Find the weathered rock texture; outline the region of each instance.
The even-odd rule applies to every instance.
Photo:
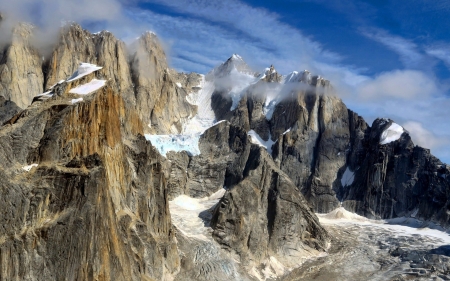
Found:
[[[11,43],[7,46],[5,50],[1,50],[4,56],[0,56],[0,95],[16,103],[16,105],[22,108],[26,108],[31,102],[35,95],[42,93],[44,82],[44,76],[42,70],[42,59],[37,50],[29,43],[32,36],[33,26],[25,23],[21,23],[15,27],[12,33],[12,38]]]
[[[180,88],[176,84],[181,76],[168,68],[164,51],[157,37],[152,33],[144,33],[131,49],[127,50],[124,43],[116,38],[112,33],[105,31],[93,34],[82,28],[76,22],[61,28],[60,36],[49,59],[44,61],[36,49],[31,46],[28,39],[32,34],[32,26],[25,24],[21,24],[14,30],[12,42],[5,51],[0,62],[0,92],[6,99],[14,101],[19,107],[24,108],[31,104],[32,98],[61,81],[70,77],[81,62],[85,62],[103,66],[99,78],[110,79],[110,87],[115,91],[121,94],[128,104],[136,108],[141,120],[145,123],[144,131],[159,134],[180,133],[182,129],[182,122],[188,118],[194,116],[197,110],[196,106],[189,104],[186,99],[187,92],[195,86],[189,84],[189,78]],[[195,79],[195,75],[191,75],[192,84]]]
[[[267,80],[262,80],[248,88],[235,110],[229,111],[232,101],[226,90],[216,91],[212,96],[212,105],[218,119],[225,119],[247,131],[253,130],[265,140],[276,141],[272,148],[272,155],[279,168],[287,174],[306,197],[317,212],[328,212],[340,205],[336,193],[340,186],[339,173],[345,165],[346,161],[345,151],[348,147],[350,135],[349,128],[349,116],[346,107],[339,98],[334,96],[328,81],[315,76],[306,80],[311,84],[306,84],[301,80],[293,83],[279,84],[278,74],[272,66],[267,72],[266,76]],[[264,106],[268,98],[267,93],[277,91],[285,97],[275,105],[270,119],[264,113]]]
[[[3,96],[0,96],[0,125],[2,125],[7,121],[10,119],[20,111],[21,111],[21,107],[20,109],[13,101],[6,100]]]
[[[4,165],[0,172],[0,204],[2,211],[0,234],[0,280],[168,280],[179,270],[179,261],[174,232],[171,223],[166,192],[167,163],[143,137],[143,126],[138,116],[125,103],[121,96],[108,87],[90,96],[85,96],[83,102],[71,106],[66,95],[32,105],[0,130],[1,147],[0,158]],[[31,163],[39,164],[28,173],[20,167]]]
[[[372,218],[389,218],[414,215],[422,219],[433,220],[445,225],[450,225],[448,213],[450,209],[449,196],[448,168],[425,149],[415,146],[406,132],[403,138],[386,145],[379,145],[380,136],[391,122],[376,121],[371,128],[362,118],[347,109],[340,99],[334,96],[329,82],[317,76],[311,76],[309,72],[290,74],[284,83],[280,83],[275,69],[271,65],[261,80],[245,89],[243,96],[235,109],[230,110],[233,101],[229,92],[231,88],[217,87],[212,96],[212,107],[218,120],[225,119],[247,131],[253,130],[265,141],[271,140],[275,142],[272,148],[272,157],[282,171],[285,172],[317,212],[327,213],[339,206],[342,201],[348,209]],[[277,91],[282,98],[276,102],[271,115],[267,115],[267,101],[273,100],[269,93]],[[341,180],[347,169],[356,176],[353,185],[344,187]],[[226,63],[222,65],[210,74],[221,75],[220,69],[234,61],[230,58]]]
[[[216,207],[212,220],[213,238],[225,248],[237,254],[244,266],[258,266],[261,262],[270,257],[274,257],[285,265],[292,266],[302,257],[325,249],[328,237],[327,233],[320,225],[317,218],[310,208],[307,202],[286,174],[279,170],[265,150],[253,144],[244,172],[244,179],[232,187],[227,192]]]
[[[187,102],[186,97],[187,93],[184,89],[176,85],[176,80],[173,79],[167,65],[165,54],[156,36],[152,33],[145,33],[138,41],[135,46],[136,50],[132,57],[131,65],[132,71],[132,75],[136,91],[136,106],[139,114],[143,120],[144,124],[148,125],[150,133],[159,134],[176,134],[182,132],[182,122],[195,115],[197,108]]]
[[[173,198],[181,194],[185,194],[195,198],[207,197],[225,187],[231,186],[242,180],[244,168],[246,164],[250,150],[251,145],[247,134],[242,128],[231,125],[229,122],[221,122],[216,125],[206,130],[200,139],[199,146],[201,154],[197,156],[188,156],[186,152],[172,153],[168,153],[168,159],[171,160],[171,175],[169,179],[169,197]]]

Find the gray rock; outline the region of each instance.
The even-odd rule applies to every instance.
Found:
[[[22,110],[12,101],[8,100],[7,100],[2,96],[0,96],[0,125],[2,125],[7,121],[11,119],[14,116]]]
[[[324,252],[328,238],[328,234],[320,225],[317,218],[306,201],[286,174],[279,170],[265,150],[253,144],[244,172],[244,179],[229,189],[216,207],[211,223],[214,230],[213,237],[225,249],[238,255],[242,264],[249,267],[257,266],[266,259],[272,256],[286,265],[292,264],[297,259],[312,249]]]
[[[203,133],[200,139],[199,146],[201,154],[197,156],[188,156],[185,152],[177,153],[169,153],[168,158],[171,162],[171,169],[169,181],[169,193],[172,198],[182,194],[186,194],[192,197],[199,198],[208,196],[216,192],[224,187],[231,186],[241,181],[250,150],[250,145],[249,138],[246,132],[240,128],[232,125],[228,122],[220,122]]]
[[[380,137],[383,131],[391,125],[393,121],[384,119],[376,119],[371,128],[365,129],[365,137],[354,142],[351,155],[356,155],[351,164],[356,167],[355,172],[355,180],[351,186],[342,189],[342,200],[346,208],[368,217],[385,219],[406,216],[411,216],[425,220],[431,220],[439,223],[444,226],[450,226],[450,218],[448,212],[450,208],[450,198],[447,193],[450,189],[449,170],[446,165],[430,154],[429,150],[414,145],[408,133],[404,132],[398,140],[384,145],[380,144]],[[362,124],[359,133],[362,137],[362,130],[366,127]]]

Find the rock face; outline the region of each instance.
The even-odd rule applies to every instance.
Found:
[[[15,115],[22,110],[12,101],[7,100],[2,96],[0,96],[0,124],[4,125],[3,124],[10,119]]]
[[[348,186],[342,188],[341,193],[343,204],[348,210],[355,211],[367,217],[385,219],[406,216],[439,222],[444,226],[450,226],[450,200],[449,193],[450,187],[448,166],[430,154],[429,150],[414,145],[408,133],[405,131],[398,140],[385,144],[379,144],[383,133],[393,124],[393,120],[383,119],[376,119],[369,129],[363,122],[355,123],[357,116],[352,123],[359,137],[353,139],[351,155],[354,155],[349,164],[349,168],[354,174],[354,181]]]
[[[310,252],[325,250],[328,237],[327,233],[322,227],[306,201],[286,174],[279,170],[265,150],[253,144],[244,172],[244,179],[232,187],[226,193],[217,206],[212,219],[213,235],[214,239],[224,247],[237,254],[240,258],[242,264],[251,268],[258,267],[260,263],[266,259],[275,259],[288,266],[293,266],[302,257],[306,257]]]
[[[168,207],[166,162],[144,138],[142,123],[134,111],[127,107],[122,97],[107,86],[91,96],[84,96],[84,101],[71,105],[67,95],[57,96],[42,103],[36,103],[0,129],[1,146],[0,159],[5,165],[0,172],[1,182],[0,205],[3,213],[0,231],[0,273],[5,280],[60,280],[68,278],[72,280],[168,280],[179,270],[179,259]],[[33,163],[38,165],[26,166]]]
[[[244,168],[246,164],[250,151],[250,145],[249,137],[243,129],[232,125],[228,122],[220,122],[203,133],[199,140],[200,155],[194,156],[188,156],[186,152],[170,153],[167,158],[172,162],[171,175],[169,179],[169,193],[170,199],[182,194],[197,198],[207,197],[211,195],[224,187],[232,186],[242,180]]]
[[[392,122],[378,120],[370,127],[356,114],[348,110],[341,100],[333,95],[333,90],[328,81],[318,76],[312,76],[308,71],[292,73],[280,80],[275,69],[272,65],[255,81],[247,84],[236,103],[233,88],[217,87],[212,96],[211,103],[217,118],[227,120],[247,131],[254,130],[264,142],[275,143],[268,149],[280,169],[285,172],[313,207],[316,212],[327,213],[338,207],[341,201],[351,211],[373,218],[389,218],[412,215],[422,219],[432,220],[445,225],[450,225],[449,217],[447,213],[450,207],[447,194],[449,189],[447,166],[431,155],[428,150],[414,146],[407,133],[400,139],[387,144],[380,144],[380,137],[384,131]],[[223,73],[221,65],[212,74]],[[246,69],[241,61],[240,69]],[[231,57],[225,64],[233,61]],[[278,93],[274,98],[273,92]]]
[[[148,125],[150,133],[157,134],[174,134],[181,133],[182,129],[182,122],[188,118],[194,116],[196,112],[196,107],[188,103],[186,99],[187,92],[182,88],[177,86],[175,81],[170,74],[167,64],[165,54],[156,36],[152,33],[145,33],[138,41],[135,46],[136,50],[132,58],[131,66],[132,70],[134,84],[136,89],[136,103],[137,109],[144,123]]]
[[[281,83],[281,77],[272,65],[259,80],[248,87],[234,110],[229,110],[232,104],[232,98],[226,90],[217,90],[212,96],[212,105],[218,119],[225,119],[247,131],[253,130],[265,141],[271,141],[276,143],[272,146],[272,155],[279,168],[287,174],[302,192],[317,212],[329,212],[340,205],[336,193],[340,186],[338,178],[339,174],[346,162],[345,152],[348,147],[350,135],[349,126],[349,117],[347,109],[340,99],[334,96],[328,81],[316,76],[310,77],[309,72],[305,72],[294,77],[285,78],[285,82]],[[275,97],[270,95],[274,92],[278,93]]]
[[[104,31],[94,34],[92,34],[77,24],[74,23],[63,28],[60,33],[60,37],[48,63],[47,75],[45,83],[46,90],[61,80],[65,79],[71,75],[81,62],[88,62],[94,64],[101,65],[103,68],[101,72],[103,78],[111,79],[111,87],[116,91],[132,101],[133,89],[125,44],[116,38],[110,32]]]
[[[21,24],[14,30],[12,43],[5,51],[0,63],[0,92],[6,99],[14,101],[19,107],[24,108],[31,104],[33,97],[50,88],[54,85],[70,76],[81,62],[86,62],[103,66],[99,77],[105,79],[111,79],[110,86],[113,90],[121,94],[128,104],[136,108],[140,117],[146,125],[144,127],[145,132],[160,134],[181,133],[182,123],[189,117],[195,115],[197,108],[186,101],[187,92],[183,86],[177,86],[176,82],[178,75],[171,75],[174,71],[169,70],[163,48],[154,34],[145,32],[136,43],[128,51],[124,43],[116,38],[110,32],[104,31],[94,34],[84,29],[75,22],[61,29],[59,39],[48,61],[43,61],[38,52],[28,43],[28,39],[32,34],[32,26],[25,24]],[[190,78],[195,81],[195,75]]]
[[[0,61],[0,96],[4,96],[8,100],[12,101],[21,108],[26,108],[31,102],[34,96],[43,92],[44,76],[42,70],[42,59],[37,50],[29,42],[32,36],[33,26],[25,23],[21,23],[15,27],[12,33],[12,39],[10,45],[4,50],[2,50],[3,54]]]
[[[414,145],[406,131],[389,119],[377,119],[370,128],[360,116],[350,110],[335,96],[329,82],[306,71],[282,76],[272,66],[259,76],[236,54],[206,75],[178,73],[169,69],[161,43],[153,33],[145,33],[129,49],[109,32],[92,34],[75,24],[63,28],[50,58],[43,63],[39,54],[29,43],[33,27],[23,24],[15,29],[12,42],[2,53],[0,65],[0,212],[0,280],[222,280],[244,280],[250,275],[258,279],[277,278],[298,265],[302,259],[326,251],[329,237],[313,212],[329,212],[342,204],[345,208],[371,218],[414,217],[450,226],[450,169],[424,149]],[[164,157],[143,137],[144,133],[163,136],[170,140],[174,134],[188,134],[197,137],[199,154],[171,151]],[[187,201],[197,199],[191,209],[178,208],[177,218],[172,221],[169,207],[181,194]],[[188,232],[181,231],[186,210],[195,214],[194,222],[202,229],[198,231],[191,225]],[[86,62],[72,78],[88,67],[96,69],[81,78],[67,80],[82,61]],[[89,85],[96,86],[77,93],[74,88]],[[186,254],[195,254],[193,261],[186,259]]]

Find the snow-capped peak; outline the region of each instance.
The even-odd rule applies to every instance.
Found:
[[[233,54],[230,58],[232,60],[238,60],[243,61],[243,58],[237,54]]]
[[[382,145],[390,143],[399,139],[400,139],[401,135],[405,132],[403,128],[404,127],[402,127],[396,123],[392,123],[387,129],[385,129],[381,135],[380,140],[380,144]]]
[[[242,57],[237,54],[234,54],[223,63],[212,70],[207,76],[213,75],[214,77],[219,78],[227,76],[233,71],[236,71],[240,73],[255,76],[256,73],[249,67]]]

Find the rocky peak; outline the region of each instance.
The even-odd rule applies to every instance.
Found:
[[[37,50],[30,43],[30,38],[34,28],[31,24],[23,23],[19,23],[12,31],[11,43],[7,45],[5,50],[2,50],[3,56],[0,62],[0,95],[4,96],[5,98],[14,102],[21,108],[26,108],[31,102],[34,96],[43,92],[44,77],[42,69],[42,60],[40,55]]]
[[[274,82],[278,83],[281,82],[282,78],[282,76],[278,74],[278,73],[274,67],[272,64],[269,68],[266,68],[264,73],[259,79],[270,83]]]
[[[254,76],[256,75],[256,72],[251,69],[243,59],[242,57],[236,54],[233,54],[233,55],[220,65],[212,70],[208,75],[209,76],[213,76],[217,78],[220,78],[228,76],[233,71],[235,71],[239,73]]]
[[[297,82],[302,82],[309,85],[311,84],[312,77],[310,72],[307,70],[302,71],[304,72],[300,72],[294,71],[289,74],[285,77],[285,81],[286,83]]]

